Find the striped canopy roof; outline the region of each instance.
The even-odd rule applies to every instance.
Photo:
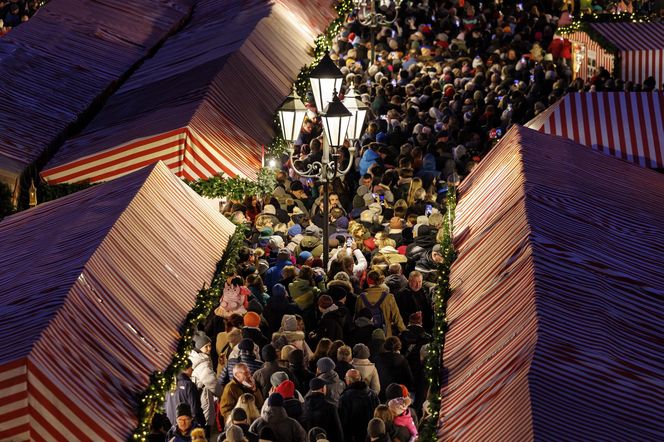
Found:
[[[608,92],[574,93],[568,94],[525,125],[528,127],[546,133],[566,137],[579,143],[613,156],[647,167],[656,168],[664,168],[664,128],[662,124],[664,120],[664,94],[660,92],[646,93]]]
[[[613,22],[615,23],[589,23],[590,27],[615,46],[621,51],[642,50],[660,50],[664,49],[664,23],[655,22],[649,23]]]
[[[149,373],[167,368],[176,349],[179,328],[204,283],[209,283],[234,226],[159,163],[107,184],[96,186],[11,216],[0,223],[0,269],[0,440],[127,440],[136,424],[136,395],[147,387]]]
[[[13,186],[16,177],[62,137],[101,98],[108,94],[108,90],[135,65],[139,62],[189,15],[193,0],[156,1],[152,0],[101,0],[95,1],[69,0],[51,0],[28,21],[0,39],[0,150],[0,179]]]
[[[330,0],[291,0],[275,1],[199,0],[187,27],[167,41],[154,57],[146,62],[108,102],[104,109],[79,136],[68,141],[41,174],[50,183],[110,180],[158,159],[163,160],[178,176],[192,180],[211,176],[221,172],[253,178],[261,164],[261,146],[269,143],[273,135],[272,120],[275,111],[288,93],[292,80],[303,65],[310,62],[311,43],[333,17]]]
[[[566,139],[514,126],[460,186],[454,233],[458,257],[452,267],[450,278],[453,292],[447,309],[449,324],[443,359],[447,377],[443,391],[441,440],[486,441],[559,440],[662,440],[664,362],[662,358],[664,270],[661,264],[664,254],[664,175],[594,152]]]

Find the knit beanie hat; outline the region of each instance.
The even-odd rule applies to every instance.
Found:
[[[335,367],[336,366],[334,362],[331,358],[327,357],[324,357],[318,360],[316,365],[318,370],[322,373],[331,372]]]
[[[282,383],[287,380],[289,380],[289,377],[287,373],[283,371],[278,371],[274,373],[273,373],[270,378],[270,382],[273,387],[277,387],[278,386]]]
[[[191,407],[188,403],[182,402],[177,406],[176,413],[177,417],[185,416],[192,417],[193,417]]]
[[[353,348],[352,352],[354,357],[358,359],[368,359],[370,356],[370,351],[368,347],[364,344],[360,343],[357,343]]]
[[[244,326],[251,327],[259,327],[260,323],[260,316],[256,313],[252,311],[246,313],[243,319]]]
[[[275,388],[275,392],[280,394],[286,399],[293,398],[295,390],[295,384],[289,380],[285,380]]]
[[[194,336],[193,337],[194,345],[195,349],[199,351],[206,345],[211,343],[211,341],[209,337],[202,332],[196,332]]]
[[[269,397],[267,403],[268,401],[268,406],[273,407],[283,407],[284,403],[284,399],[282,395],[278,393],[272,393]]]

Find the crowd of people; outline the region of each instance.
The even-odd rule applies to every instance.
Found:
[[[28,20],[45,2],[44,0],[0,0],[0,37],[6,34],[13,28]]]
[[[526,122],[571,90],[651,90],[657,87],[652,81],[639,85],[617,81],[605,70],[585,82],[572,79],[568,53],[554,33],[561,13],[573,13],[572,1],[491,2],[431,0],[404,4],[395,24],[378,30],[373,49],[369,32],[351,15],[330,53],[345,75],[343,95],[352,87],[372,110],[350,171],[328,183],[328,219],[323,208],[323,184],[297,173],[322,159],[322,126],[313,109],[304,124],[292,159],[282,158],[274,191],[263,199],[248,194],[243,201],[229,201],[223,211],[234,223],[249,226],[245,244],[239,252],[236,273],[227,279],[219,304],[195,337],[189,363],[178,376],[176,388],[165,398],[166,419],[158,414],[153,423],[152,440],[204,440],[219,431],[218,441],[415,441],[429,417],[425,360],[434,329],[433,291],[437,283],[437,269],[444,259],[440,244],[445,232],[446,178],[454,172],[466,175],[511,124]],[[346,146],[339,150],[337,160],[344,166],[352,159]],[[323,263],[323,246],[328,242],[329,262]],[[619,2],[592,2],[597,9]],[[323,225],[328,224],[328,241],[323,241]],[[644,2],[626,2],[632,9]]]

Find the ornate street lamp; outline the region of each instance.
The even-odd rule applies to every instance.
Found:
[[[293,143],[296,141],[300,134],[303,122],[308,110],[301,100],[297,93],[295,85],[293,85],[293,89],[291,95],[288,96],[278,112],[284,139],[289,143]]]
[[[282,123],[283,136],[289,144],[290,162],[293,169],[301,176],[319,179],[324,186],[323,203],[323,254],[324,268],[327,268],[329,257],[329,191],[328,184],[338,176],[342,176],[349,172],[354,162],[355,149],[353,145],[348,149],[349,155],[348,163],[343,170],[338,151],[343,145],[345,140],[355,141],[349,134],[349,126],[353,115],[338,98],[336,90],[332,89],[329,102],[325,108],[322,118],[325,136],[323,143],[323,151],[321,161],[315,161],[306,165],[306,170],[300,170],[295,157],[293,143],[299,135],[292,132],[287,133],[286,126]],[[287,122],[295,121],[297,112],[301,111],[300,106],[305,107],[296,96],[290,96],[279,110],[280,119]],[[357,137],[361,136],[361,131],[353,131],[352,137]],[[293,128],[290,124],[287,128]]]
[[[364,124],[369,108],[366,104],[357,97],[353,89],[349,88],[342,101],[344,105],[352,114],[348,128],[347,137],[350,140],[357,140],[360,138]]]
[[[326,52],[325,54],[310,74],[310,82],[316,107],[318,112],[322,112],[325,108],[328,102],[332,100],[333,92],[340,90],[344,77],[340,70],[329,56],[329,52]]]
[[[358,22],[362,25],[370,28],[371,32],[371,63],[375,58],[375,31],[378,27],[391,25],[397,20],[402,0],[353,0],[354,7],[357,12]]]

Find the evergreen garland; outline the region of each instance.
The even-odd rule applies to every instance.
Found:
[[[236,229],[222,255],[209,288],[204,287],[198,292],[194,307],[187,315],[179,331],[180,339],[177,346],[177,350],[168,367],[163,371],[156,371],[150,375],[150,381],[148,387],[138,396],[138,424],[130,441],[146,441],[149,434],[151,421],[156,411],[160,409],[168,392],[173,388],[175,377],[184,366],[192,348],[192,339],[194,334],[198,329],[198,324],[208,316],[217,303],[221,296],[226,279],[235,272],[239,249],[243,246],[244,240],[247,230],[245,226],[239,225]]]
[[[425,365],[425,375],[429,385],[428,407],[430,418],[425,424],[419,436],[420,441],[437,441],[437,429],[440,418],[442,371],[442,356],[448,324],[446,314],[447,304],[452,292],[449,279],[451,267],[456,257],[453,245],[453,224],[455,216],[456,200],[456,189],[451,187],[446,198],[447,212],[444,217],[443,227],[445,234],[441,246],[444,260],[437,268],[437,285],[432,297],[434,313],[434,326],[432,332],[432,341],[429,345]]]
[[[257,180],[253,181],[245,178],[239,177],[230,178],[221,173],[208,179],[200,179],[196,181],[188,183],[191,188],[200,195],[209,198],[227,198],[233,200],[241,200],[248,195],[255,195],[259,197],[272,193],[276,185],[276,173],[273,169],[262,167],[258,173]]]

